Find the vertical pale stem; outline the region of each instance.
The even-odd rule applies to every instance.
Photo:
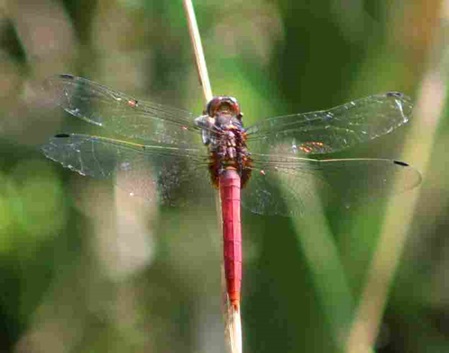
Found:
[[[195,15],[193,5],[191,0],[183,0],[184,7],[188,24],[191,39],[201,86],[202,86],[205,99],[207,102],[211,100],[213,96],[201,40]],[[225,307],[224,311],[225,319],[225,338],[228,349],[231,353],[242,353],[242,342],[241,323],[240,310],[234,310],[233,306],[229,302],[226,292],[226,281],[223,280],[223,288],[225,300]],[[221,204],[218,195],[217,198],[217,219],[221,220]],[[222,275],[224,279],[224,266],[222,266]]]
[[[203,89],[203,93],[205,98],[207,102],[211,100],[213,96],[204,54],[200,36],[192,2],[191,0],[184,0],[183,2],[186,14],[189,30],[190,35],[195,56],[195,59],[199,76],[200,82]]]

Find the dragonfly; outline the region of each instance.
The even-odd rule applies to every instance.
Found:
[[[80,174],[98,178],[114,178],[116,183],[132,195],[170,206],[194,205],[207,188],[203,186],[209,184],[220,194],[223,232],[223,250],[227,295],[233,308],[239,311],[242,276],[242,263],[241,204],[254,213],[295,217],[307,211],[320,195],[319,201],[331,205],[350,206],[368,198],[400,193],[413,188],[421,182],[420,173],[405,162],[387,159],[311,159],[313,155],[323,155],[347,149],[389,133],[409,120],[412,110],[411,99],[397,91],[369,96],[326,110],[262,119],[251,127],[245,128],[239,102],[231,96],[215,96],[206,106],[201,115],[167,106],[141,101],[87,79],[67,74],[61,74],[47,79],[42,87],[53,105],[59,106],[73,116],[101,128],[108,136],[74,133],[58,133],[41,147],[45,156]]]

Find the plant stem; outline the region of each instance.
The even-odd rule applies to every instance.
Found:
[[[203,89],[203,93],[205,98],[207,102],[211,100],[213,96],[204,54],[200,36],[196,19],[192,2],[191,0],[184,0],[183,2],[187,20],[188,24],[191,41],[195,56],[195,59],[199,76],[200,83]]]
[[[191,0],[183,0],[184,7],[188,24],[192,45],[194,51],[196,64],[199,76],[200,83],[203,89],[204,98],[208,103],[213,97],[213,96],[201,40],[195,15],[193,5]],[[223,310],[225,318],[225,338],[226,344],[230,353],[242,353],[242,342],[241,321],[240,310],[235,310],[233,306],[230,303],[226,293],[226,281],[223,280],[224,285],[223,286],[225,309]],[[217,196],[216,205],[217,203],[217,219],[221,221],[221,203]],[[222,266],[222,275],[224,279],[224,266]]]

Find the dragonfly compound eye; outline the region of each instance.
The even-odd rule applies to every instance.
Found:
[[[226,96],[219,96],[213,98],[208,104],[206,108],[207,114],[211,117],[215,117],[219,112],[223,112],[240,118],[241,116],[240,108],[238,102],[234,97]]]
[[[221,99],[221,97],[214,97],[212,100],[211,99],[207,105],[206,110],[207,114],[211,117],[213,117],[216,115],[217,109],[220,103]]]

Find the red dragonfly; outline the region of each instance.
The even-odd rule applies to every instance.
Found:
[[[263,120],[248,128],[243,128],[243,115],[236,99],[228,96],[215,97],[207,105],[203,115],[198,117],[186,111],[138,100],[83,78],[64,74],[48,79],[43,87],[52,101],[71,115],[125,137],[126,141],[121,139],[73,133],[55,135],[42,149],[47,157],[80,174],[101,178],[117,176],[116,183],[133,195],[171,205],[180,205],[196,202],[203,191],[191,185],[195,182],[202,186],[209,182],[220,191],[222,209],[225,271],[228,297],[233,307],[238,310],[240,305],[241,271],[242,260],[240,207],[241,193],[244,207],[258,214],[296,215],[306,210],[319,194],[322,201],[347,207],[361,199],[409,190],[420,183],[421,177],[418,171],[403,162],[385,159],[310,159],[305,156],[339,151],[388,133],[408,121],[413,107],[409,98],[400,93],[390,92],[359,99],[328,110],[276,117]]]

